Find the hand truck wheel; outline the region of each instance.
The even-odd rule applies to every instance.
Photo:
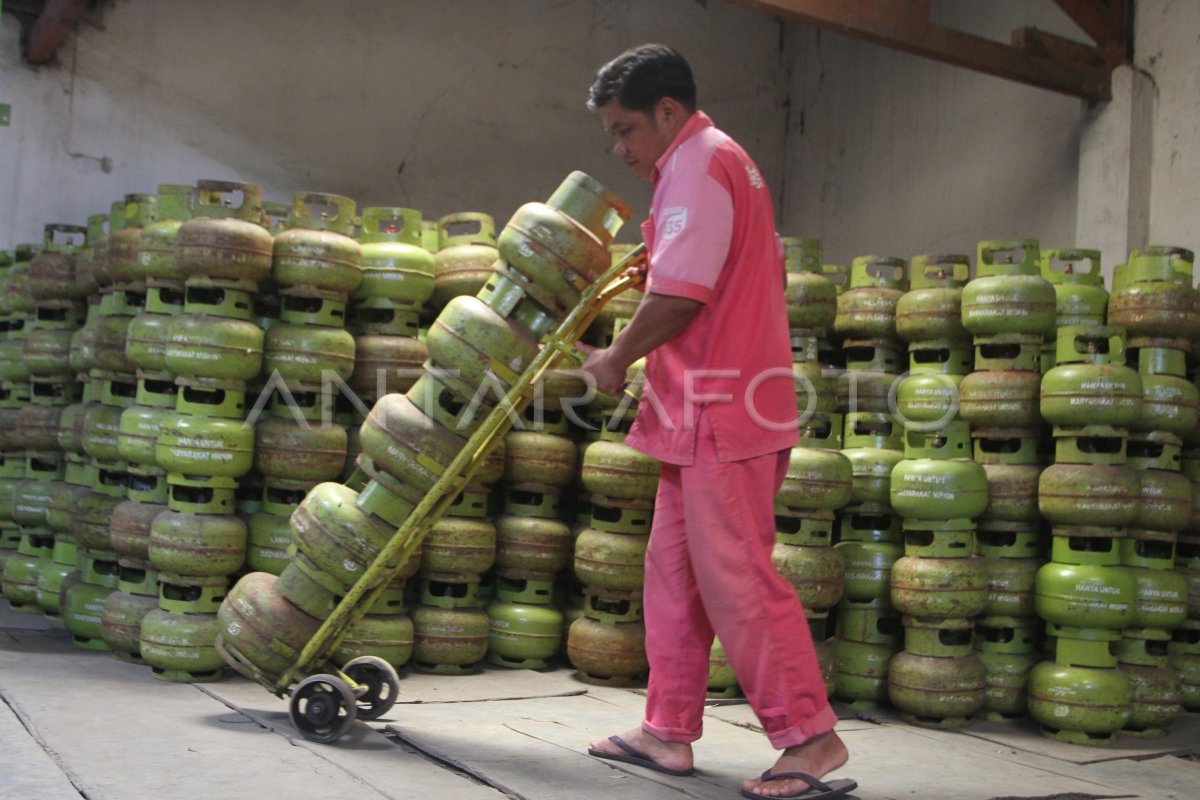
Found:
[[[342,678],[326,674],[311,675],[300,682],[292,693],[289,705],[289,716],[293,724],[307,740],[323,743],[331,743],[343,736],[357,717],[357,703],[353,692]]]
[[[386,713],[397,701],[399,686],[399,677],[395,669],[385,660],[376,656],[360,656],[346,663],[342,669],[343,673],[363,689],[361,695],[357,691],[357,718],[364,720],[374,720]]]

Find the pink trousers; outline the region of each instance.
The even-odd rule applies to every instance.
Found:
[[[683,467],[663,464],[646,560],[644,585],[646,645],[650,668],[644,729],[661,740],[686,743],[700,739],[713,634],[720,639],[745,695],[776,749],[792,747],[835,728],[836,716],[829,706],[808,625],[795,591],[775,570],[770,560],[775,538],[773,499],[785,476],[788,451],[736,462],[718,463],[708,425],[701,424],[694,466]]]

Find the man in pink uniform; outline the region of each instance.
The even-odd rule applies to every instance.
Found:
[[[688,63],[668,46],[647,45],[625,52],[600,69],[590,90],[589,107],[598,111],[619,158],[655,187],[650,218],[642,227],[649,254],[646,294],[633,319],[608,349],[592,351],[584,365],[602,392],[619,393],[629,365],[646,355],[646,388],[627,444],[663,462],[645,571],[644,602],[650,675],[644,722],[629,732],[590,743],[590,754],[681,776],[693,772],[691,743],[700,737],[713,634],[720,639],[740,683],[775,748],[784,751],[769,771],[743,784],[746,797],[830,798],[846,794],[857,785],[851,780],[820,781],[847,761],[848,751],[833,730],[837,718],[828,704],[809,629],[795,592],[770,563],[775,534],[773,499],[785,475],[789,449],[799,441],[783,287],[782,248],[776,234],[771,198],[761,174],[745,152],[696,108],[694,83]]]

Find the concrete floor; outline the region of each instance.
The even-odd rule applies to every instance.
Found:
[[[639,720],[643,699],[639,692],[583,685],[568,668],[539,672],[486,669],[465,678],[403,674],[400,701],[382,720],[356,724],[339,743],[321,746],[298,737],[287,717],[287,704],[256,684],[236,677],[209,684],[173,684],[156,681],[147,670],[73,647],[61,626],[31,615],[14,613],[0,600],[0,796],[4,800],[211,800],[313,800],[438,798],[444,800],[560,799],[635,800],[663,798],[714,800],[739,796],[739,781],[768,767],[775,757],[746,704],[715,705],[707,711],[705,736],[695,747],[698,773],[689,778],[674,778],[586,756],[588,738],[626,730]],[[1167,738],[1151,741],[1123,738],[1115,748],[1091,748],[1059,744],[1039,736],[1031,724],[976,724],[955,732],[914,728],[883,712],[861,719],[848,712],[838,727],[853,756],[842,774],[859,780],[859,800],[1012,800],[1016,798],[1192,800],[1200,795],[1200,716],[1180,720]]]

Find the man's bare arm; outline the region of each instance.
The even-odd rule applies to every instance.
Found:
[[[624,385],[626,372],[632,363],[682,333],[700,312],[704,304],[690,298],[650,293],[646,294],[630,322],[607,349],[591,351],[582,368],[593,375],[598,390],[610,394],[618,394]]]

